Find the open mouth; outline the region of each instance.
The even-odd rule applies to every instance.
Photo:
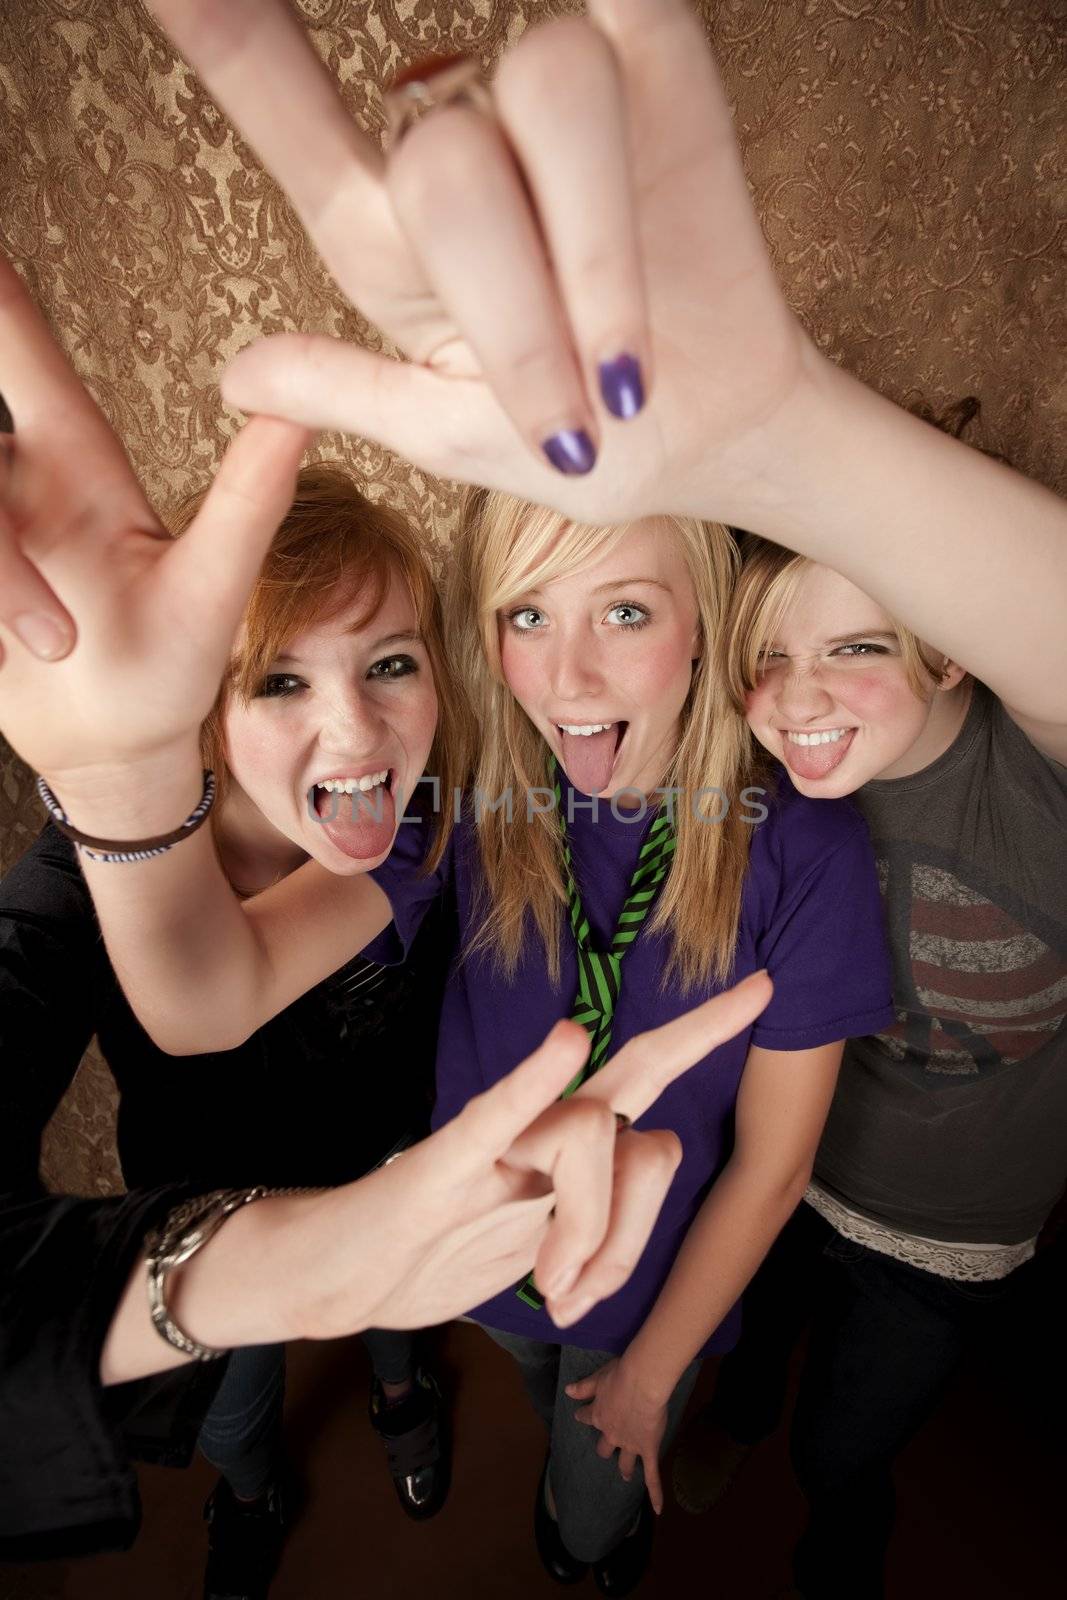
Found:
[[[791,772],[800,777],[811,780],[825,778],[840,765],[851,746],[857,730],[854,726],[841,728],[806,731],[780,730],[785,762]]]
[[[384,858],[392,846],[397,823],[394,787],[398,780],[394,769],[382,768],[370,773],[352,777],[339,775],[316,782],[308,792],[309,813],[320,826],[324,837],[336,850],[353,861],[369,866]]]
[[[308,805],[320,820],[349,813],[355,814],[362,809],[374,810],[380,808],[384,795],[392,793],[394,778],[393,770],[387,768],[359,777],[344,777],[330,778],[315,783],[308,792]],[[344,797],[359,796],[346,807]]]
[[[609,786],[629,724],[621,720],[609,722],[555,724],[561,743],[563,764],[568,776],[577,789],[586,794],[595,795],[604,792]]]

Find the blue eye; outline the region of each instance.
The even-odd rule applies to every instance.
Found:
[[[618,618],[613,625],[619,627],[627,629],[635,629],[643,627],[651,618],[646,608],[632,603],[619,603],[611,608],[608,613],[608,618]]]
[[[519,632],[527,632],[538,631],[544,620],[544,615],[534,607],[524,607],[508,614],[508,620]]]
[[[303,687],[302,680],[292,675],[282,674],[271,674],[265,678],[257,693],[256,698],[270,698],[287,697],[296,692],[299,688]]]
[[[368,677],[372,679],[387,680],[400,678],[418,671],[418,665],[410,655],[397,655],[381,659],[373,664],[368,672]]]

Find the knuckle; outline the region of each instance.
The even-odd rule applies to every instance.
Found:
[[[587,1144],[592,1145],[614,1136],[615,1122],[613,1112],[602,1102],[593,1098],[573,1099],[567,1107],[568,1123],[574,1130],[574,1136]]]
[[[590,75],[612,69],[614,60],[612,49],[603,33],[581,17],[560,17],[528,31],[514,48],[504,57],[496,78],[496,89],[504,109],[543,108],[547,96],[557,105],[562,97],[588,100]]]
[[[680,1137],[672,1130],[661,1130],[659,1138],[665,1169],[672,1174],[677,1170],[683,1160],[684,1150]]]
[[[498,135],[486,118],[471,107],[458,104],[442,107],[420,121],[405,136],[387,166],[386,183],[391,198],[400,214],[430,226],[438,219],[453,215],[457,194],[469,194],[472,171],[483,171],[487,148],[498,142]]]
[[[651,1189],[664,1190],[668,1187],[682,1160],[683,1148],[678,1136],[669,1130],[652,1130],[629,1135],[623,1145],[625,1159],[633,1164],[631,1169],[640,1183]]]
[[[451,1125],[455,1130],[459,1146],[475,1154],[484,1156],[495,1152],[495,1142],[489,1128],[489,1107],[487,1103],[489,1091],[484,1091],[472,1097],[458,1114]],[[509,1085],[501,1085],[494,1100],[506,1121],[514,1098]]]

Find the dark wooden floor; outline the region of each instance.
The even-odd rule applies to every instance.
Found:
[[[365,1418],[366,1360],[356,1341],[292,1351],[287,1419],[290,1448],[307,1484],[307,1506],[291,1537],[271,1600],[406,1600],[423,1594],[435,1600],[548,1600],[557,1591],[538,1565],[530,1533],[531,1503],[543,1452],[542,1430],[525,1403],[510,1360],[473,1326],[455,1325],[441,1336],[442,1367],[453,1398],[457,1441],[453,1495],[438,1519],[420,1527],[403,1518]],[[1045,1295],[1042,1312],[1019,1331],[1018,1347],[963,1374],[940,1412],[906,1451],[899,1465],[899,1522],[890,1557],[888,1595],[897,1600],[1059,1600],[1067,1567],[1062,1420],[1064,1325]],[[765,1600],[789,1582],[788,1554],[801,1525],[802,1503],[789,1471],[784,1429],[753,1457],[726,1503],[704,1518],[690,1518],[670,1503],[659,1528],[652,1570],[639,1592],[644,1600],[692,1593],[701,1600]],[[187,1472],[143,1470],[144,1529],[133,1552],[76,1563],[0,1570],[0,1600],[199,1600],[204,1538],[200,1510],[214,1477],[202,1460]],[[714,1376],[710,1363],[698,1386],[697,1401],[709,1391]],[[574,1595],[595,1594],[590,1579]]]

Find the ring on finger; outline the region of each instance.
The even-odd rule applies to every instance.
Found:
[[[420,120],[434,110],[447,105],[466,104],[488,116],[495,116],[492,97],[478,61],[470,55],[429,56],[398,73],[384,98],[388,122],[387,149],[395,150],[407,132]]]

